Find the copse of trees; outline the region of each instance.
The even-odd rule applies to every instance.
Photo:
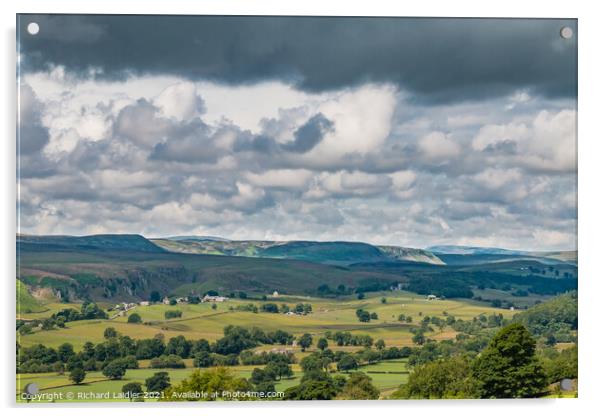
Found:
[[[195,366],[238,365],[240,361],[238,355],[242,353],[247,364],[265,364],[276,355],[284,362],[293,363],[295,357],[291,354],[274,354],[270,353],[254,354],[247,350],[261,344],[292,344],[295,336],[282,330],[277,330],[267,334],[258,328],[247,329],[228,325],[224,330],[224,336],[211,345],[206,339],[189,340],[182,336],[171,337],[166,343],[161,333],[152,338],[135,340],[120,334],[111,327],[107,328],[104,342],[96,344],[87,341],[80,352],[75,353],[71,344],[65,343],[55,349],[39,344],[26,348],[17,347],[17,372],[22,373],[58,372],[65,368],[69,371],[77,366],[87,371],[104,370],[108,364],[118,359],[125,360],[127,368],[138,368],[137,359],[152,359],[151,366],[158,368],[181,368],[184,364],[182,359],[195,358]],[[61,370],[58,364],[62,364]]]
[[[555,383],[565,379],[574,379],[578,378],[578,348],[575,344],[575,346],[559,351],[554,348],[544,348],[539,355],[539,358],[547,377],[548,383]]]
[[[108,319],[108,314],[93,302],[84,302],[79,311],[73,308],[67,308],[53,314],[48,318],[26,322],[24,321],[18,321],[17,325],[17,329],[21,335],[26,335],[32,332],[36,328],[41,325],[41,330],[51,330],[57,327],[60,328],[64,328],[67,322],[96,319]]]
[[[345,382],[336,398],[346,400],[375,400],[379,398],[380,392],[372,383],[372,379],[362,372],[353,372]]]
[[[148,392],[161,392],[165,390],[171,386],[169,374],[166,372],[157,372],[152,376],[145,380],[145,385]]]
[[[171,319],[178,318],[182,317],[182,311],[180,310],[168,310],[164,312],[165,319]]]
[[[152,368],[169,368],[174,369],[181,368],[185,368],[186,366],[181,356],[173,354],[168,355],[164,355],[151,359],[150,366]]]
[[[368,335],[355,335],[349,332],[343,331],[338,331],[333,333],[331,332],[325,332],[325,338],[331,340],[338,346],[373,346],[373,338]]]
[[[455,341],[427,342],[423,347],[413,349],[407,364],[413,368],[407,383],[393,394],[392,398],[501,398],[536,397],[544,393],[548,383],[565,378],[573,378],[577,376],[577,364],[576,349],[562,354],[549,348],[537,357],[535,339],[522,324],[514,323],[498,330],[491,338],[486,332],[475,337],[462,336]]]
[[[127,322],[129,323],[133,323],[135,324],[143,322],[141,316],[137,313],[133,313],[129,315],[128,318]]]
[[[517,314],[513,317],[513,321],[521,323],[526,326],[533,335],[537,337],[546,338],[550,336],[554,336],[554,342],[571,342],[575,341],[575,337],[572,332],[577,329],[578,325],[577,292],[573,291],[556,297],[545,302],[535,305],[524,312]]]
[[[474,379],[472,377],[470,365],[467,359],[463,357],[448,357],[416,366],[410,374],[407,383],[394,393],[391,398],[400,399],[427,399],[472,398],[476,397],[476,388]]]
[[[273,313],[279,313],[279,309],[276,303],[265,303],[261,305],[260,309],[262,312]]]
[[[243,394],[238,397],[234,398],[230,396],[221,396],[222,392],[226,391],[234,393],[238,392],[242,393],[254,390],[254,386],[247,380],[240,377],[236,377],[231,370],[223,367],[220,367],[201,372],[197,370],[177,385],[168,387],[160,400],[163,401],[187,401],[194,400],[213,401],[220,397],[221,400],[254,400]],[[206,396],[196,398],[187,397],[186,393],[192,392],[190,391],[201,391],[207,393]]]
[[[371,315],[369,312],[362,309],[357,309],[356,311],[356,315],[359,321],[362,322],[370,322],[371,316]]]

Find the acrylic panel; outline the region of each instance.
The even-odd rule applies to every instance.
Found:
[[[274,400],[358,400],[577,397],[577,19],[557,19],[141,15],[22,15],[17,16],[17,76],[18,90],[17,163],[16,402],[22,403]]]

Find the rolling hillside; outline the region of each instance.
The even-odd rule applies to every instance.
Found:
[[[288,242],[197,240],[192,241],[148,240],[138,235],[101,235],[85,237],[51,236],[17,236],[17,278],[35,293],[42,290],[63,302],[77,302],[87,299],[99,301],[134,301],[148,299],[154,290],[163,295],[202,294],[211,289],[225,294],[242,291],[258,295],[268,294],[275,290],[283,294],[310,295],[327,297],[355,295],[353,293],[385,290],[400,283],[407,289],[423,295],[435,293],[446,297],[472,297],[477,289],[485,301],[493,301],[496,295],[507,302],[513,297],[549,296],[575,289],[577,282],[577,266],[557,259],[555,264],[545,264],[542,258],[494,254],[454,254],[435,256],[424,250],[346,242]],[[25,290],[23,304],[32,303]]]
[[[21,249],[25,249],[29,251],[62,250],[123,250],[140,252],[157,253],[164,252],[164,250],[140,235],[114,234],[84,236],[80,237],[72,236],[38,236],[17,234],[17,247]]]
[[[156,245],[168,251],[181,253],[272,258],[294,259],[334,265],[348,265],[356,263],[409,261],[433,264],[444,264],[437,256],[426,250],[393,246],[376,246],[364,243],[339,241],[335,242],[294,241],[287,242],[273,241],[235,241],[220,239],[213,237],[177,237],[166,239],[155,239],[151,240]]]

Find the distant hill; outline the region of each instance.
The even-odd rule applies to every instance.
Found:
[[[542,252],[532,251],[526,251],[512,250],[499,248],[466,246],[445,245],[432,246],[426,249],[435,254],[440,258],[447,263],[460,264],[474,264],[479,262],[483,262],[527,260],[532,259],[540,262],[544,264],[555,264],[559,262],[567,262],[576,264],[577,260],[577,251],[571,251]]]
[[[325,296],[347,296],[364,291],[387,290],[401,282],[408,289],[421,294],[440,293],[448,297],[469,296],[473,288],[494,289],[508,296],[523,296],[533,294],[547,296],[575,289],[577,282],[577,266],[559,260],[553,265],[543,264],[542,258],[493,254],[457,255],[435,254],[425,250],[351,242],[271,241],[167,240],[148,240],[138,235],[100,235],[83,237],[18,235],[17,240],[17,277],[23,285],[19,290],[23,305],[35,310],[35,301],[29,295],[48,293],[62,301],[80,301],[86,299],[109,302],[148,299],[152,291],[158,291],[161,296],[200,294],[212,289],[225,294],[241,291],[257,294],[268,294],[276,290],[284,294],[299,294]]]
[[[224,238],[212,236],[174,236],[170,237],[167,237],[166,239],[174,241],[219,241],[223,242],[230,241],[230,240]]]
[[[485,254],[496,255],[523,255],[527,252],[521,251],[511,250],[499,248],[483,247],[468,246],[448,245],[438,245],[426,248],[431,252],[439,254],[473,255],[481,255]]]
[[[410,261],[432,264],[444,264],[437,256],[425,250],[392,246],[377,246],[365,243],[337,241],[331,242],[301,241],[237,241],[216,239],[205,239],[199,237],[184,239],[153,239],[152,242],[165,250],[178,253],[201,254],[271,258],[296,259],[325,264],[340,265],[347,265],[357,263]]]
[[[142,252],[157,253],[164,252],[164,250],[140,235],[116,234],[95,235],[78,237],[72,236],[42,236],[24,235],[17,235],[17,246],[22,249],[26,248],[30,250],[67,249],[110,250],[122,250]]]

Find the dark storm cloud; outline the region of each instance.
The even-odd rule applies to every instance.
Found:
[[[19,124],[18,151],[21,155],[30,155],[36,153],[46,146],[49,140],[49,136],[47,128],[42,125],[41,116],[43,110],[43,106],[38,100],[31,87],[24,85],[20,90]]]
[[[307,152],[316,146],[323,138],[326,133],[334,129],[334,124],[320,113],[319,113],[309,119],[305,124],[295,131],[294,136],[294,140],[283,145],[283,149],[293,152],[302,153]]]
[[[504,95],[522,87],[545,96],[576,97],[576,36],[569,40],[560,39],[559,30],[566,24],[576,30],[576,20],[534,19],[494,19],[270,17],[202,16],[58,16],[22,15],[19,31],[23,70],[46,70],[51,65],[64,65],[67,70],[82,76],[90,76],[90,69],[101,70],[95,76],[113,79],[142,74],[171,74],[194,79],[206,79],[236,85],[275,79],[292,82],[299,88],[311,91],[333,90],[368,82],[391,82],[414,93],[416,101],[451,101]],[[40,23],[40,33],[34,37],[26,33],[26,26],[31,20]]]

